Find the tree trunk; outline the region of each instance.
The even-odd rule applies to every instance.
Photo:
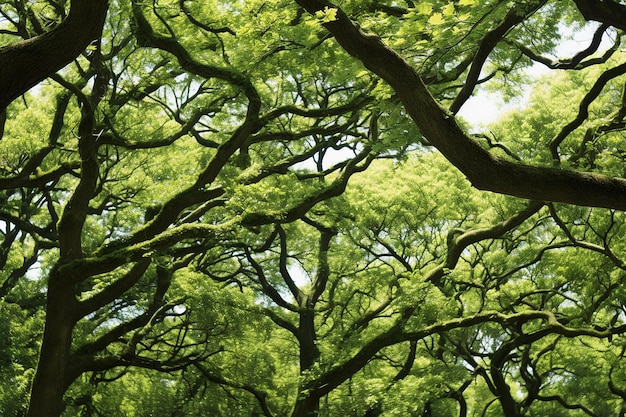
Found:
[[[33,384],[27,417],[59,417],[63,410],[63,396],[66,390],[72,382],[68,374],[68,366],[70,362],[72,335],[73,329],[76,322],[76,308],[78,303],[74,296],[73,286],[54,279],[54,272],[49,283],[47,306],[47,315],[39,361]]]
[[[306,397],[300,398],[296,401],[296,404],[292,413],[290,417],[314,417],[318,415],[319,407],[319,397],[315,396],[315,398],[312,393],[307,393]]]
[[[314,323],[315,313],[313,307],[307,305],[309,302],[308,296],[304,296],[306,300],[299,303],[306,306],[300,313],[299,324],[299,330],[300,370],[301,375],[309,371],[318,360],[320,353],[316,343],[316,332]],[[293,411],[290,417],[313,417],[318,415],[320,397],[316,390],[315,375],[310,375],[308,379],[300,386],[297,400]]]

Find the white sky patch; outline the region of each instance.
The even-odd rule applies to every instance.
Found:
[[[533,86],[532,84],[525,88],[518,98],[506,102],[498,92],[488,92],[479,88],[476,93],[463,106],[457,115],[463,118],[479,130],[496,121],[506,113],[516,110],[520,110],[528,106],[529,93]],[[593,21],[583,29],[574,34],[567,28],[562,28],[562,34],[563,42],[557,47],[554,59],[561,58],[570,58],[589,46],[596,30],[599,25]],[[535,81],[552,71],[543,64],[536,63],[526,71]],[[595,55],[599,55],[612,46],[614,34],[609,31],[604,34],[602,42]]]
[[[480,92],[469,98],[458,113],[457,116],[466,120],[474,126],[481,127],[496,121],[507,111],[512,110],[515,106],[505,103],[501,96],[495,93]]]

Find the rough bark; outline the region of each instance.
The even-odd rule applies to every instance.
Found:
[[[78,149],[81,159],[81,175],[79,183],[67,203],[57,226],[59,239],[59,259],[48,280],[46,320],[39,360],[31,394],[28,417],[58,417],[63,409],[63,394],[77,376],[70,376],[69,370],[73,330],[76,323],[81,317],[79,313],[79,303],[75,295],[76,280],[70,278],[77,272],[65,273],[61,267],[82,258],[82,230],[85,222],[90,201],[96,193],[99,176],[99,166],[97,158],[97,143],[93,134],[95,121],[94,108],[101,97],[94,95],[89,98],[81,97],[81,120],[78,127],[79,142]]]
[[[76,315],[77,301],[73,295],[73,286],[61,283],[61,280],[53,279],[55,274],[53,272],[48,291],[48,296],[46,322],[44,333],[44,341],[45,347],[42,347],[39,359],[39,363],[46,366],[38,366],[34,380],[31,395],[31,400],[27,417],[57,417],[61,415],[63,408],[63,396],[71,381],[67,373],[71,352],[72,332],[77,319]]]
[[[338,9],[337,20],[323,24],[348,53],[361,61],[367,68],[387,82],[394,90],[407,112],[425,137],[456,167],[460,170],[477,189],[542,201],[560,202],[586,206],[626,209],[626,180],[594,173],[572,171],[550,167],[532,166],[499,158],[483,149],[459,127],[453,116],[440,106],[430,93],[416,71],[401,57],[392,50],[378,37],[364,33],[352,22],[344,12]],[[336,6],[326,0],[296,0],[298,4],[311,13]]]
[[[4,110],[11,102],[41,81],[68,64],[84,51],[91,42],[100,37],[108,8],[108,0],[72,0],[70,10],[67,18],[52,30],[39,36],[12,44],[0,48],[0,113]]]

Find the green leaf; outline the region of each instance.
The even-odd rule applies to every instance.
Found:
[[[429,15],[432,13],[433,9],[433,5],[427,2],[422,2],[417,5],[416,9],[419,14],[425,15]]]
[[[441,9],[444,16],[453,16],[455,11],[455,8],[453,3],[449,3]]]
[[[316,12],[315,13],[316,18],[322,23],[326,23],[331,22],[337,20],[337,15],[338,9],[336,8],[329,8],[327,5],[324,9]]]
[[[442,13],[436,12],[438,13],[434,13],[428,20],[428,24],[429,23],[433,25],[439,25],[445,23]]]

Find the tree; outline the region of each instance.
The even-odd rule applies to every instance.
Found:
[[[621,211],[563,206],[559,202],[623,209],[620,132],[623,128],[619,25],[612,16],[624,6],[594,1],[479,4],[473,1],[412,3],[345,2],[339,7],[324,1],[177,2],[72,2],[69,12],[64,2],[9,2],[2,6],[2,41],[19,41],[0,50],[0,57],[22,82],[6,97],[7,103],[47,74],[49,80],[7,107],[0,144],[1,296],[8,342],[0,347],[12,361],[2,368],[3,387],[15,387],[6,400],[18,416],[29,402],[28,416],[151,412],[156,397],[169,396],[168,414],[204,415],[186,400],[245,415],[367,415],[419,413],[426,415],[527,415],[577,410],[590,416],[617,412],[625,397],[620,364],[624,326],[620,280],[624,272],[619,237],[623,224]],[[555,86],[580,89],[578,111],[564,109],[545,124],[545,114],[520,113],[515,126],[494,127],[493,134],[470,135],[455,115],[480,84],[524,86],[522,70],[535,61],[576,74]],[[602,20],[588,48],[564,61],[545,58],[557,48],[554,35],[566,25],[575,29],[587,19]],[[45,66],[26,64],[12,56],[74,34],[73,25],[84,26],[83,13],[94,13],[90,27]],[[451,162],[478,188],[534,199],[530,202],[479,193],[447,168]],[[124,398],[127,387],[146,394],[141,404],[114,403],[102,393]],[[579,376],[594,398],[581,398],[568,381]],[[593,367],[575,362],[579,355],[594,355]],[[27,349],[40,349],[36,370]],[[602,39],[613,35],[613,46],[602,52]],[[595,78],[587,87],[568,80]]]
[[[106,31],[111,35],[64,72],[53,76],[56,86],[45,87],[41,94],[53,108],[49,114],[27,103],[10,108],[3,143],[6,147],[4,208],[7,286],[8,293],[28,268],[39,263],[47,279],[46,322],[37,372],[34,377],[29,415],[60,415],[64,391],[84,373],[131,365],[172,371],[213,353],[205,344],[177,337],[168,358],[150,356],[169,342],[161,336],[191,334],[189,321],[178,320],[177,300],[166,295],[175,271],[201,261],[210,247],[226,244],[236,229],[293,221],[317,203],[342,192],[350,175],[365,168],[374,156],[368,146],[367,105],[372,102],[366,90],[345,91],[340,77],[312,66],[310,79],[281,70],[274,79],[258,77],[276,67],[275,51],[257,57],[258,74],[228,62],[242,62],[244,55],[228,55],[215,46],[224,41],[235,43],[231,29],[214,29],[195,20],[203,10],[182,14],[180,38],[172,36],[174,28],[166,25],[166,35],[153,30],[162,13],[169,13],[167,7],[148,12],[141,4],[113,4]],[[15,119],[36,117],[50,133],[46,143],[35,143],[36,138],[25,139]],[[195,45],[215,56],[212,63],[190,56],[183,43],[196,36],[206,37],[205,46]],[[295,190],[288,200],[278,201],[263,196],[275,192],[270,185],[274,180]],[[331,165],[326,155],[330,147],[354,155]],[[314,170],[300,175],[287,168],[310,159],[315,160]],[[269,95],[275,85],[291,86],[280,96]],[[134,16],[136,34],[130,33],[123,23]],[[254,193],[268,204],[251,204],[248,195]],[[251,43],[256,35],[252,26],[248,37]],[[181,163],[189,170],[180,172]]]
[[[525,208],[517,201],[499,197],[484,201],[461,177],[449,172],[443,160],[432,155],[394,167],[391,163],[377,163],[356,178],[341,201],[328,202],[300,222],[259,231],[248,237],[250,243],[211,259],[195,271],[189,270],[175,280],[189,298],[185,305],[193,312],[195,326],[216,329],[216,317],[229,317],[219,337],[222,350],[171,378],[175,380],[164,403],[188,405],[171,415],[202,415],[221,406],[238,415],[400,415],[430,413],[434,415],[520,415],[569,413],[581,409],[589,415],[617,415],[621,400],[618,388],[613,392],[605,384],[618,372],[625,327],[617,317],[622,313],[619,285],[620,267],[599,252],[582,249],[593,242],[570,240],[566,231],[585,213],[533,204]],[[103,414],[119,414],[129,398],[156,398],[153,390],[163,389],[157,374],[141,395],[116,391],[114,404],[96,399],[92,403]],[[587,218],[594,231],[606,230],[605,240],[622,233],[620,223],[598,212]],[[136,387],[147,375],[129,373],[118,380],[120,386]],[[447,193],[445,186],[432,187],[431,178],[454,185],[469,198]],[[128,415],[148,415],[149,405]],[[321,222],[332,220],[335,230],[327,230]],[[412,176],[421,186],[407,186]],[[99,376],[106,381],[115,371]],[[381,188],[380,178],[390,182]]]

